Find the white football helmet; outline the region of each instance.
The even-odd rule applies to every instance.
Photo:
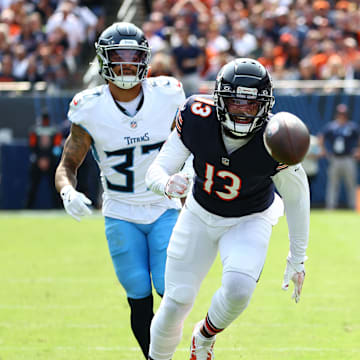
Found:
[[[148,73],[151,53],[148,42],[143,32],[136,26],[130,23],[120,22],[112,25],[103,31],[95,45],[98,60],[100,68],[99,73],[104,79],[110,81],[120,88],[125,89],[130,89],[146,78]],[[115,73],[114,66],[120,66],[119,74]],[[132,69],[129,65],[136,66],[136,72]]]

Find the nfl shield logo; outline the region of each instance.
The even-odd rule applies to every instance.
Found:
[[[223,165],[228,166],[229,166],[230,160],[228,158],[222,157],[221,161]]]
[[[133,119],[130,123],[131,128],[133,128],[133,129],[137,127],[137,122],[134,120]]]

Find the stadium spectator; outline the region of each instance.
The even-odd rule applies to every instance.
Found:
[[[24,81],[28,81],[32,83],[39,82],[37,81],[42,81],[43,79],[39,73],[38,70],[36,58],[34,56],[30,56],[28,60],[28,64],[26,72],[24,76]]]
[[[82,43],[86,40],[86,29],[84,23],[73,12],[74,8],[74,4],[70,1],[63,1],[59,6],[58,10],[47,20],[46,27],[46,31],[47,37],[58,28],[62,28],[65,32],[67,36],[67,40],[73,56],[77,56],[80,54],[81,48]]]
[[[0,62],[4,54],[10,53],[10,43],[8,37],[8,26],[5,24],[1,24],[0,22]]]
[[[157,52],[152,58],[151,61],[150,76],[154,77],[159,76],[174,76],[174,66],[172,62],[173,60],[171,56],[165,53],[161,52]]]
[[[231,45],[229,41],[226,37],[221,34],[220,30],[219,25],[214,22],[211,22],[207,34],[205,47],[206,51],[206,55],[210,58],[214,56],[220,52],[229,51]]]
[[[73,12],[82,22],[85,28],[86,37],[87,43],[91,44],[96,40],[97,32],[97,28],[98,18],[88,7],[81,4],[81,2],[79,5],[79,0],[68,0],[72,3],[73,7]]]
[[[348,79],[351,79],[360,80],[360,54],[358,54],[354,59],[353,63],[349,66],[347,76]]]
[[[251,57],[251,54],[256,50],[257,46],[257,41],[255,36],[247,31],[246,25],[242,22],[238,22],[233,26],[232,31],[231,44],[236,56],[239,57]]]
[[[157,11],[152,13],[151,13],[149,17],[149,21],[152,25],[152,29],[153,33],[159,36],[160,38],[165,39],[167,34],[166,33],[166,29],[165,14],[161,11]]]
[[[281,49],[282,53],[282,57],[284,60],[284,65],[286,69],[291,70],[297,70],[300,61],[300,57],[299,40],[294,36],[290,33],[283,33],[280,37],[279,42],[280,40]]]
[[[205,80],[210,81],[215,81],[217,75],[219,71],[226,63],[230,62],[233,58],[227,51],[222,51],[224,52],[220,52],[211,58],[209,64],[205,77]]]
[[[206,14],[208,11],[207,7],[199,0],[180,0],[176,1],[170,11],[170,16],[174,19],[182,20],[185,24],[191,34],[195,34],[197,29],[197,24],[198,18],[200,14]]]
[[[327,61],[322,67],[320,73],[320,78],[324,80],[344,80],[346,75],[346,68],[342,58],[338,54],[334,54],[329,57]]]
[[[75,189],[77,184],[77,170],[91,147],[102,172],[102,182],[104,190],[103,214],[105,218],[105,232],[115,271],[120,283],[124,287],[130,308],[131,328],[146,359],[150,340],[150,325],[153,315],[153,288],[161,297],[164,292],[164,273],[167,243],[178,215],[179,203],[156,195],[146,188],[144,176],[147,169],[170,132],[177,108],[184,102],[185,96],[180,82],[172,77],[147,78],[150,59],[150,47],[142,31],[131,23],[115,23],[103,31],[95,46],[101,73],[107,84],[77,94],[71,102],[68,117],[72,124],[70,134],[65,143],[62,158],[55,175],[55,182],[62,199],[66,212],[77,220],[91,212],[88,206],[92,203],[86,196]]]
[[[39,32],[33,31],[31,20],[30,16],[27,16],[25,20],[23,22],[21,26],[20,33],[14,38],[13,43],[16,44],[20,44],[24,46],[26,51],[27,56],[32,54],[37,50],[37,46],[42,42],[45,40],[45,35],[43,32]]]
[[[316,72],[316,68],[315,66],[308,57],[306,57],[301,60],[299,64],[298,75],[298,79],[301,80],[315,80],[319,79]]]
[[[235,12],[234,3],[233,1],[222,0],[218,0],[211,8],[212,19],[210,19],[209,23],[211,24],[213,23],[217,25],[215,29],[219,32],[218,33],[225,36],[231,29],[228,24],[231,23],[231,22],[229,18],[229,14],[231,14]]]
[[[6,54],[2,56],[2,58],[0,68],[0,82],[9,82],[18,80],[14,74],[13,59],[11,55],[10,54]]]
[[[338,204],[339,191],[342,180],[346,186],[347,194],[347,207],[355,210],[357,175],[357,160],[360,160],[360,130],[356,123],[349,120],[348,109],[346,104],[339,104],[336,108],[335,116],[334,120],[327,124],[319,136],[319,142],[322,149],[321,156],[326,156],[328,163],[326,198],[326,208],[331,210],[337,208]]]
[[[256,28],[255,33],[255,34],[259,40],[260,38],[262,41],[269,40],[273,42],[273,43],[277,43],[277,42],[279,38],[279,29],[275,21],[275,15],[271,12],[264,12],[263,15],[260,20],[261,21],[258,27]]]
[[[80,0],[80,4],[89,8],[97,18],[96,31],[96,38],[106,26],[105,24],[106,22],[106,15],[105,6],[103,2],[98,0]]]
[[[28,15],[30,25],[32,34],[33,34],[39,43],[45,41],[45,33],[43,30],[43,26],[40,13],[36,12],[35,12]]]
[[[57,68],[62,64],[69,72],[74,73],[77,67],[76,62],[76,56],[70,46],[66,32],[60,27],[56,27],[52,33],[48,35],[48,39],[47,43],[50,49],[51,55],[51,62],[53,66]]]
[[[16,78],[20,80],[24,80],[28,65],[29,61],[29,59],[27,56],[26,48],[23,44],[19,43],[14,46],[13,71],[14,75]]]
[[[191,39],[190,31],[184,21],[178,20],[176,25],[179,44],[172,49],[173,62],[175,66],[175,73],[177,77],[181,78],[186,96],[190,96],[198,91],[200,80],[200,73],[204,64],[204,56],[202,50],[198,45],[195,39]]]
[[[149,42],[149,44],[152,50],[152,54],[154,55],[159,52],[163,52],[168,50],[168,45],[165,39],[157,33],[156,32],[156,27],[154,23],[155,22],[149,21],[147,22],[146,22],[142,25],[142,29],[145,35]]]
[[[46,24],[47,20],[52,16],[56,8],[59,1],[57,0],[39,0],[35,2],[34,14],[39,14],[40,16],[41,24]]]
[[[355,38],[351,37],[345,37],[347,38],[342,38],[342,40],[339,44],[338,48],[340,53],[341,53],[341,57],[345,66],[351,66],[356,60],[357,56],[359,56],[360,52],[358,44]]]

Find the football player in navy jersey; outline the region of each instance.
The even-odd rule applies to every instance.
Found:
[[[205,318],[194,327],[191,343],[190,360],[212,360],[215,336],[229,326],[247,307],[263,269],[272,228],[277,222],[285,207],[289,231],[290,245],[282,288],[287,290],[291,279],[294,284],[294,300],[299,301],[305,274],[304,267],[309,231],[310,200],[307,178],[301,165],[288,166],[279,163],[271,157],[264,146],[263,135],[274,101],[271,79],[267,70],[257,61],[246,58],[239,58],[223,66],[217,77],[213,96],[196,95],[189,97],[178,113],[174,130],[146,174],[146,183],[154,192],[172,198],[187,196],[186,202],[172,233],[168,249],[165,276],[165,294],[151,324],[151,339],[149,360],[170,360],[181,338],[183,323],[193,305],[201,284],[219,252],[223,266],[222,285],[215,293]],[[191,152],[194,157],[193,163],[195,174],[192,190],[187,194],[191,187],[189,179],[178,171]],[[281,198],[274,191],[275,185]]]
[[[162,297],[164,290],[164,277],[166,254],[169,239],[180,209],[179,200],[166,198],[153,193],[145,186],[145,175],[146,171],[170,133],[177,109],[186,100],[181,83],[174,78],[162,76],[151,78],[147,77],[150,61],[150,47],[142,31],[133,24],[123,22],[114,24],[103,31],[95,45],[99,66],[100,75],[106,80],[106,84],[77,93],[71,102],[68,117],[72,124],[70,134],[65,143],[62,158],[56,172],[55,180],[56,186],[63,200],[65,210],[77,220],[91,211],[88,206],[92,202],[83,194],[76,190],[76,174],[90,147],[101,171],[101,178],[104,191],[102,212],[105,218],[105,231],[110,253],[118,280],[124,288],[131,311],[131,327],[145,357],[148,353],[150,340],[150,325],[153,315],[153,288]]]

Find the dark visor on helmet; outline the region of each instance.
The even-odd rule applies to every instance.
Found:
[[[108,50],[108,57],[110,62],[115,63],[144,63],[146,60],[147,54],[146,52],[141,50],[125,49],[111,49],[113,50]]]
[[[229,113],[236,116],[236,115],[241,116],[255,116],[259,111],[262,105],[262,102],[257,100],[252,100],[235,98],[231,97],[233,98],[224,98],[224,101]]]

